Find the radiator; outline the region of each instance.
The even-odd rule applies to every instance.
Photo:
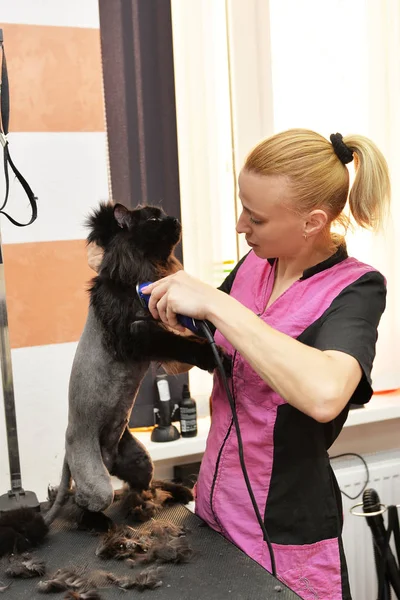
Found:
[[[350,508],[355,504],[362,501],[362,496],[352,501],[342,494],[344,513],[344,519],[343,540],[348,566],[351,590],[353,600],[376,600],[377,594],[377,583],[373,553],[372,537],[365,518],[354,516],[350,513]],[[382,504],[400,504],[400,451],[363,456],[369,466],[370,480],[367,487],[375,489],[378,493]],[[355,496],[362,488],[366,478],[365,469],[362,463],[356,458],[332,460],[332,465],[340,487],[344,491],[351,496]],[[387,514],[383,514],[385,523],[387,526]],[[358,510],[362,512],[362,506]]]

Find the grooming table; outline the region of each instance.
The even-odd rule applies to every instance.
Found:
[[[169,520],[188,529],[187,538],[194,551],[193,559],[187,564],[162,564],[163,572],[161,577],[163,584],[160,588],[140,592],[136,590],[121,591],[116,586],[99,590],[100,596],[106,600],[119,600],[132,597],[159,600],[226,600],[297,600],[298,596],[235,546],[203,523],[203,521],[182,505],[176,505],[159,511],[158,518]],[[98,537],[87,532],[68,529],[68,524],[60,520],[54,522],[45,543],[33,552],[46,562],[46,574],[50,574],[60,567],[88,566],[91,570],[99,569],[113,572],[119,575],[133,575],[152,565],[144,565],[131,570],[123,561],[99,559],[95,554]],[[46,575],[41,578],[37,578],[25,580],[15,579],[10,587],[1,596],[1,600],[43,600],[47,597],[62,600],[66,592],[51,595],[38,593],[35,588],[39,579],[46,579]],[[0,564],[0,586],[8,584],[11,580],[4,575],[4,558]],[[117,512],[117,503],[107,513],[116,522],[123,523]],[[130,526],[137,525],[129,521]]]

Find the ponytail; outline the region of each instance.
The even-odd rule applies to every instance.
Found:
[[[349,194],[349,205],[352,216],[357,224],[361,227],[375,231],[380,230],[388,213],[390,205],[390,183],[388,165],[382,153],[373,142],[364,136],[356,135],[351,135],[343,138],[344,142],[354,154],[355,178]]]

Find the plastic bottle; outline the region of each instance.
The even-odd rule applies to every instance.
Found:
[[[188,385],[184,384],[182,391],[182,398],[180,402],[180,419],[181,437],[195,437],[197,434],[197,413],[196,404],[195,400],[191,398],[189,389]]]

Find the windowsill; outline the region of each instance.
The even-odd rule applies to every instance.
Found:
[[[198,418],[198,433],[196,437],[188,438],[180,438],[174,441],[162,443],[151,442],[151,432],[133,432],[134,436],[143,443],[149,452],[153,461],[168,460],[179,457],[189,456],[197,454],[204,453],[207,438],[210,427],[210,416]]]
[[[210,417],[206,416],[198,419],[198,436],[191,438],[181,438],[175,441],[164,443],[151,442],[151,432],[134,432],[134,435],[146,446],[154,462],[169,460],[179,457],[191,456],[204,453],[208,434],[210,426]],[[344,426],[345,428],[395,419],[400,419],[400,391],[396,391],[388,394],[381,394],[373,396],[368,404],[363,408],[351,410]]]
[[[387,394],[378,394],[373,396],[368,404],[366,404],[363,408],[351,410],[344,427],[348,427],[361,425],[369,423],[378,422],[400,418],[400,390],[395,391]]]

